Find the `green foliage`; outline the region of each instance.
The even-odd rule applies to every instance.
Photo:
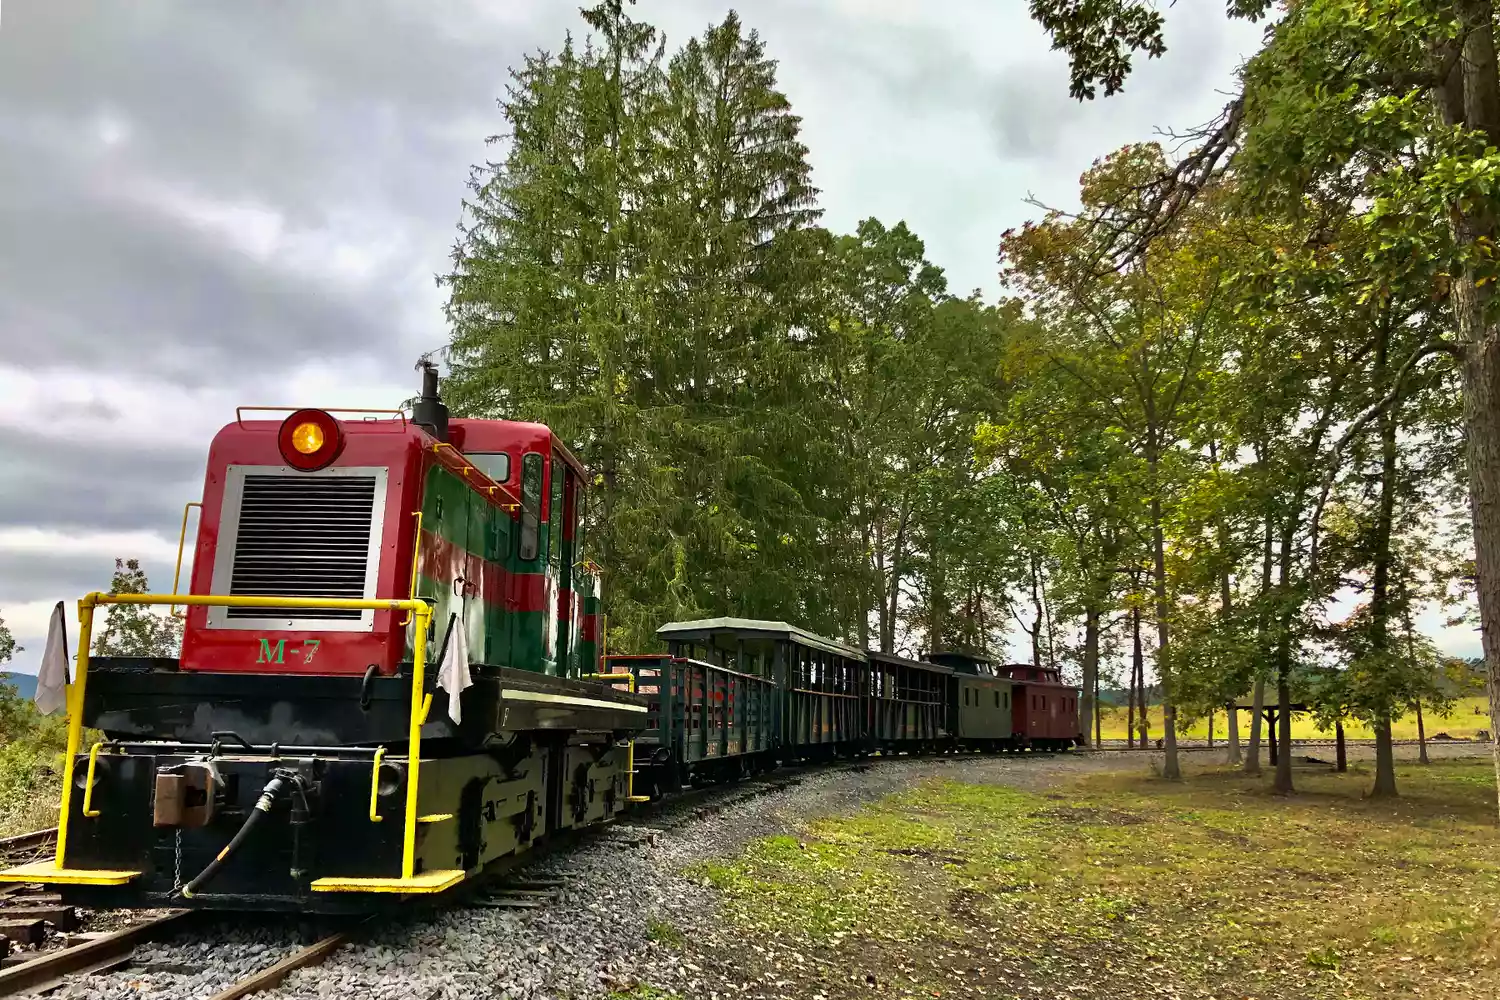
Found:
[[[648,940],[673,948],[680,948],[685,942],[685,934],[671,921],[652,916],[648,921],[646,932]]]
[[[103,656],[174,657],[179,653],[182,634],[182,622],[146,605],[109,605],[104,628],[95,633],[91,654]],[[113,594],[150,594],[148,579],[137,561],[116,559],[115,570],[108,593]]]
[[[1164,17],[1153,2],[1141,0],[1030,0],[1029,13],[1053,38],[1053,49],[1067,52],[1070,63],[1070,95],[1080,100],[1093,99],[1102,84],[1106,97],[1119,92],[1132,68],[1132,53],[1143,53],[1149,58],[1160,57],[1166,50]],[[1227,0],[1229,14],[1257,21],[1271,8],[1273,0]]]
[[[616,2],[584,12],[595,37],[527,58],[501,103],[511,138],[504,160],[477,168],[448,287],[451,337],[447,391],[457,413],[547,421],[597,473],[587,514],[594,557],[604,566],[611,648],[650,649],[662,621],[716,613],[791,620],[821,632],[862,640],[876,617],[875,645],[893,646],[899,623],[945,626],[942,611],[956,585],[1003,594],[1005,581],[975,580],[963,558],[994,521],[955,518],[947,497],[973,487],[969,435],[990,393],[995,344],[1007,318],[975,300],[953,300],[915,233],[867,219],[853,236],[838,238],[822,230],[799,120],[781,91],[763,41],[734,14],[669,55],[653,28],[627,18]],[[906,600],[925,587],[933,599]]]
[[[18,647],[12,634],[2,618],[0,618],[0,665],[12,659],[15,652],[23,651],[23,647]]]
[[[27,832],[55,823],[57,782],[61,774],[60,759],[66,744],[66,719],[42,716],[27,699],[22,698],[13,684],[0,680],[0,836]],[[18,649],[9,630],[0,618],[0,664],[7,662]]]

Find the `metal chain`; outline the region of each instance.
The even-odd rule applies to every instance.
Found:
[[[181,875],[182,865],[182,830],[178,827],[175,837],[174,882],[173,886],[174,891],[180,889],[183,884]]]

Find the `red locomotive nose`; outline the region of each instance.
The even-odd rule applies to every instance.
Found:
[[[301,409],[286,418],[279,429],[278,440],[280,451],[288,465],[302,471],[314,471],[329,465],[343,448],[344,436],[339,422],[325,411],[314,409]]]

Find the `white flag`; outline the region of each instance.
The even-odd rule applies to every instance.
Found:
[[[461,610],[453,614],[450,637],[439,668],[437,687],[448,693],[448,712],[455,725],[461,722],[460,693],[472,684],[467,647],[465,614]]]
[[[51,714],[66,707],[66,689],[69,678],[68,664],[67,633],[63,602],[58,602],[50,619],[46,644],[40,667],[34,702],[38,710],[44,714]]]

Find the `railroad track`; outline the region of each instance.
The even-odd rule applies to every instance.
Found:
[[[46,829],[29,832],[0,839],[0,856],[6,857],[33,854],[40,854],[55,847],[57,830],[55,826]]]
[[[0,996],[42,995],[81,978],[131,969],[141,947],[178,938],[214,937],[231,916],[207,911],[170,910],[151,915],[127,927],[101,933],[77,932],[81,922],[76,908],[63,906],[59,898],[39,887],[19,886],[0,892],[0,927],[25,925],[26,942],[0,971]],[[790,768],[731,784],[701,786],[643,806],[621,820],[567,834],[495,867],[483,877],[467,883],[458,895],[431,903],[435,907],[533,909],[548,905],[562,885],[561,881],[525,878],[526,868],[597,839],[616,840],[625,848],[653,842],[659,835],[743,801],[800,784],[808,774],[838,769],[868,769],[877,760]],[[363,932],[363,922],[340,926],[212,995],[208,1000],[238,1000],[277,986],[296,970],[321,963]],[[55,830],[44,830],[0,840],[0,854],[40,854],[55,843]],[[12,919],[7,913],[26,915]]]

